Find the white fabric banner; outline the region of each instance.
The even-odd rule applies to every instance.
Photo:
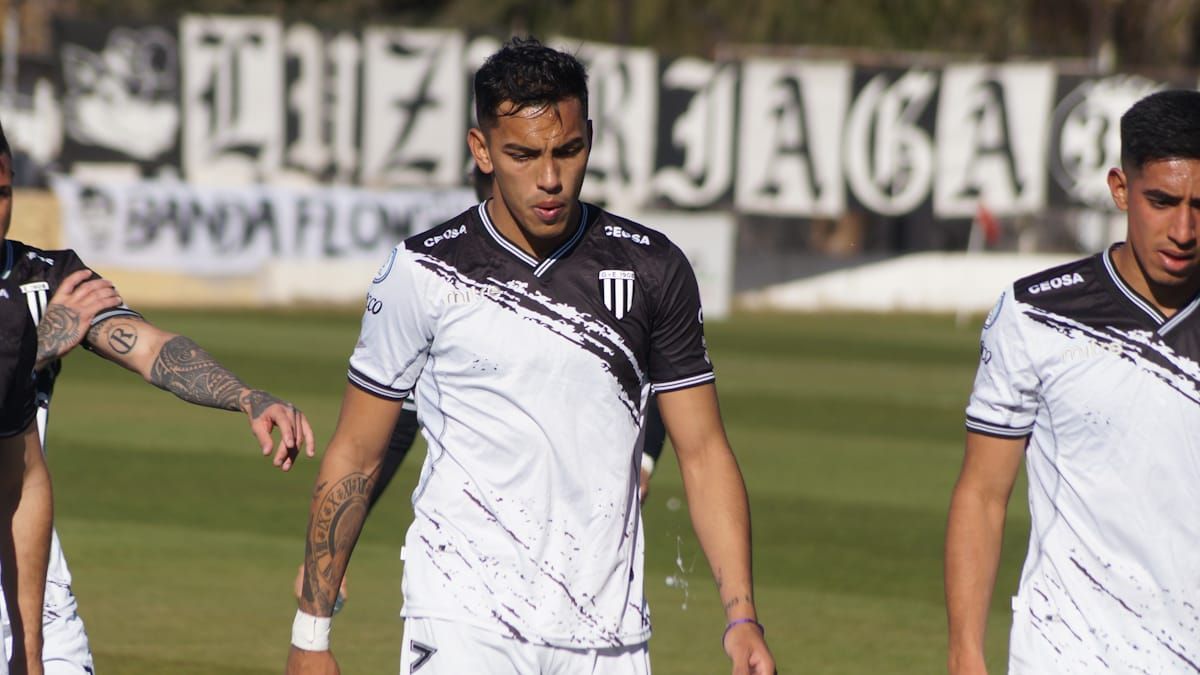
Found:
[[[471,189],[405,189],[373,191],[343,187],[300,188],[260,185],[237,187],[205,187],[173,182],[86,182],[66,177],[56,177],[52,183],[60,205],[65,245],[75,249],[91,265],[213,276],[249,275],[263,271],[270,262],[361,261],[376,265],[397,242],[447,220],[476,202]]]

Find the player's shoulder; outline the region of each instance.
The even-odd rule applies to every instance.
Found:
[[[630,255],[642,256],[660,263],[679,262],[686,262],[686,257],[678,246],[664,233],[644,224],[611,212],[589,203],[584,203],[589,227],[594,236],[608,242],[608,245],[625,249]]]
[[[1096,254],[1050,267],[1018,279],[1013,283],[1012,292],[1016,301],[1046,309],[1062,309],[1076,303],[1101,289],[1102,279],[1102,254]]]
[[[481,203],[472,206],[455,216],[435,226],[406,238],[398,247],[401,251],[416,254],[426,253],[436,255],[459,245],[464,236],[474,228],[478,227],[479,217],[478,210],[483,207]]]
[[[74,249],[43,249],[18,241],[9,239],[4,241],[6,266],[12,278],[22,281],[45,281],[54,285],[69,273],[86,267]]]

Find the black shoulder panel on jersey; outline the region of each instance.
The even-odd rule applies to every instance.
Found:
[[[1095,255],[1046,269],[1020,279],[1014,283],[1015,297],[1018,301],[1048,309],[1047,304],[1058,304],[1071,297],[1087,292],[1088,287],[1100,283],[1098,256]]]
[[[10,279],[0,282],[0,396],[4,405],[0,411],[0,437],[14,436],[24,430],[33,419],[36,409],[36,391],[34,387],[33,371],[37,350],[36,329],[18,288],[18,283]]]
[[[472,228],[478,226],[476,212],[478,205],[473,205],[458,215],[433,227],[409,237],[403,241],[406,250],[415,251],[437,255],[435,251],[446,246]]]
[[[14,256],[10,278],[20,284],[36,282],[45,282],[49,284],[49,292],[51,296],[64,278],[75,271],[87,268],[73,249],[45,250],[30,246],[22,242],[10,240],[13,245],[11,250]]]
[[[1142,318],[1130,314],[1127,306],[1117,300],[1102,259],[1102,253],[1047,269],[1014,282],[1014,294],[1016,300],[1054,315],[1067,318],[1092,327],[1112,326],[1131,327],[1140,324]]]

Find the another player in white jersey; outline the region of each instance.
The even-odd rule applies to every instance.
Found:
[[[1013,608],[1008,670],[1015,675],[1093,673],[1198,673],[1200,664],[1200,311],[1200,92],[1168,91],[1147,96],[1129,109],[1121,119],[1121,167],[1110,170],[1107,181],[1116,206],[1127,213],[1127,240],[1097,255],[1021,279],[1003,294],[984,324],[979,368],[967,412],[966,455],[951,504],[946,545],[946,588],[949,625],[949,668],[954,675],[985,672],[982,647],[989,604],[998,566],[1007,502],[1024,456],[1029,480],[1030,543]]]
[[[18,300],[37,325],[37,430],[45,448],[47,422],[54,384],[61,368],[60,358],[79,344],[110,361],[141,375],[146,381],[190,403],[244,413],[264,455],[272,454],[274,465],[288,471],[301,445],[313,456],[312,430],[305,416],[293,406],[264,391],[251,388],[190,339],[154,325],[123,304],[113,285],[90,270],[73,250],[44,250],[6,238],[11,220],[11,151],[0,129],[0,279],[16,284]],[[83,675],[95,672],[90,647],[71,587],[72,579],[55,532],[52,537],[43,608],[45,671],[52,675]],[[5,606],[0,604],[6,640],[11,640]],[[272,431],[278,426],[280,436],[277,449],[272,439]]]
[[[406,538],[401,672],[428,675],[472,673],[590,673],[619,675],[648,673],[649,616],[643,592],[643,547],[638,492],[643,420],[653,390],[678,456],[697,533],[717,580],[727,619],[725,631],[716,630],[738,673],[772,674],[775,666],[756,618],[751,577],[748,506],[743,482],[723,429],[706,349],[697,282],[683,253],[662,234],[578,201],[591,143],[585,70],[574,56],[516,38],[487,60],[475,76],[478,126],[467,137],[475,161],[494,178],[494,198],[396,247],[372,283],[336,431],[325,454],[314,493],[305,558],[305,581],[288,661],[288,673],[337,673],[328,642],[331,612],[401,401],[413,389],[429,449],[413,499],[415,518]]]

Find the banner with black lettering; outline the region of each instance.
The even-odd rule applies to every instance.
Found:
[[[474,193],[465,189],[431,190],[419,189],[378,192],[343,187],[314,189],[268,186],[208,187],[166,182],[89,183],[61,176],[52,182],[60,204],[66,245],[76,249],[89,264],[213,276],[256,274],[267,262],[359,259],[378,262],[398,242],[453,217],[475,202]]]

